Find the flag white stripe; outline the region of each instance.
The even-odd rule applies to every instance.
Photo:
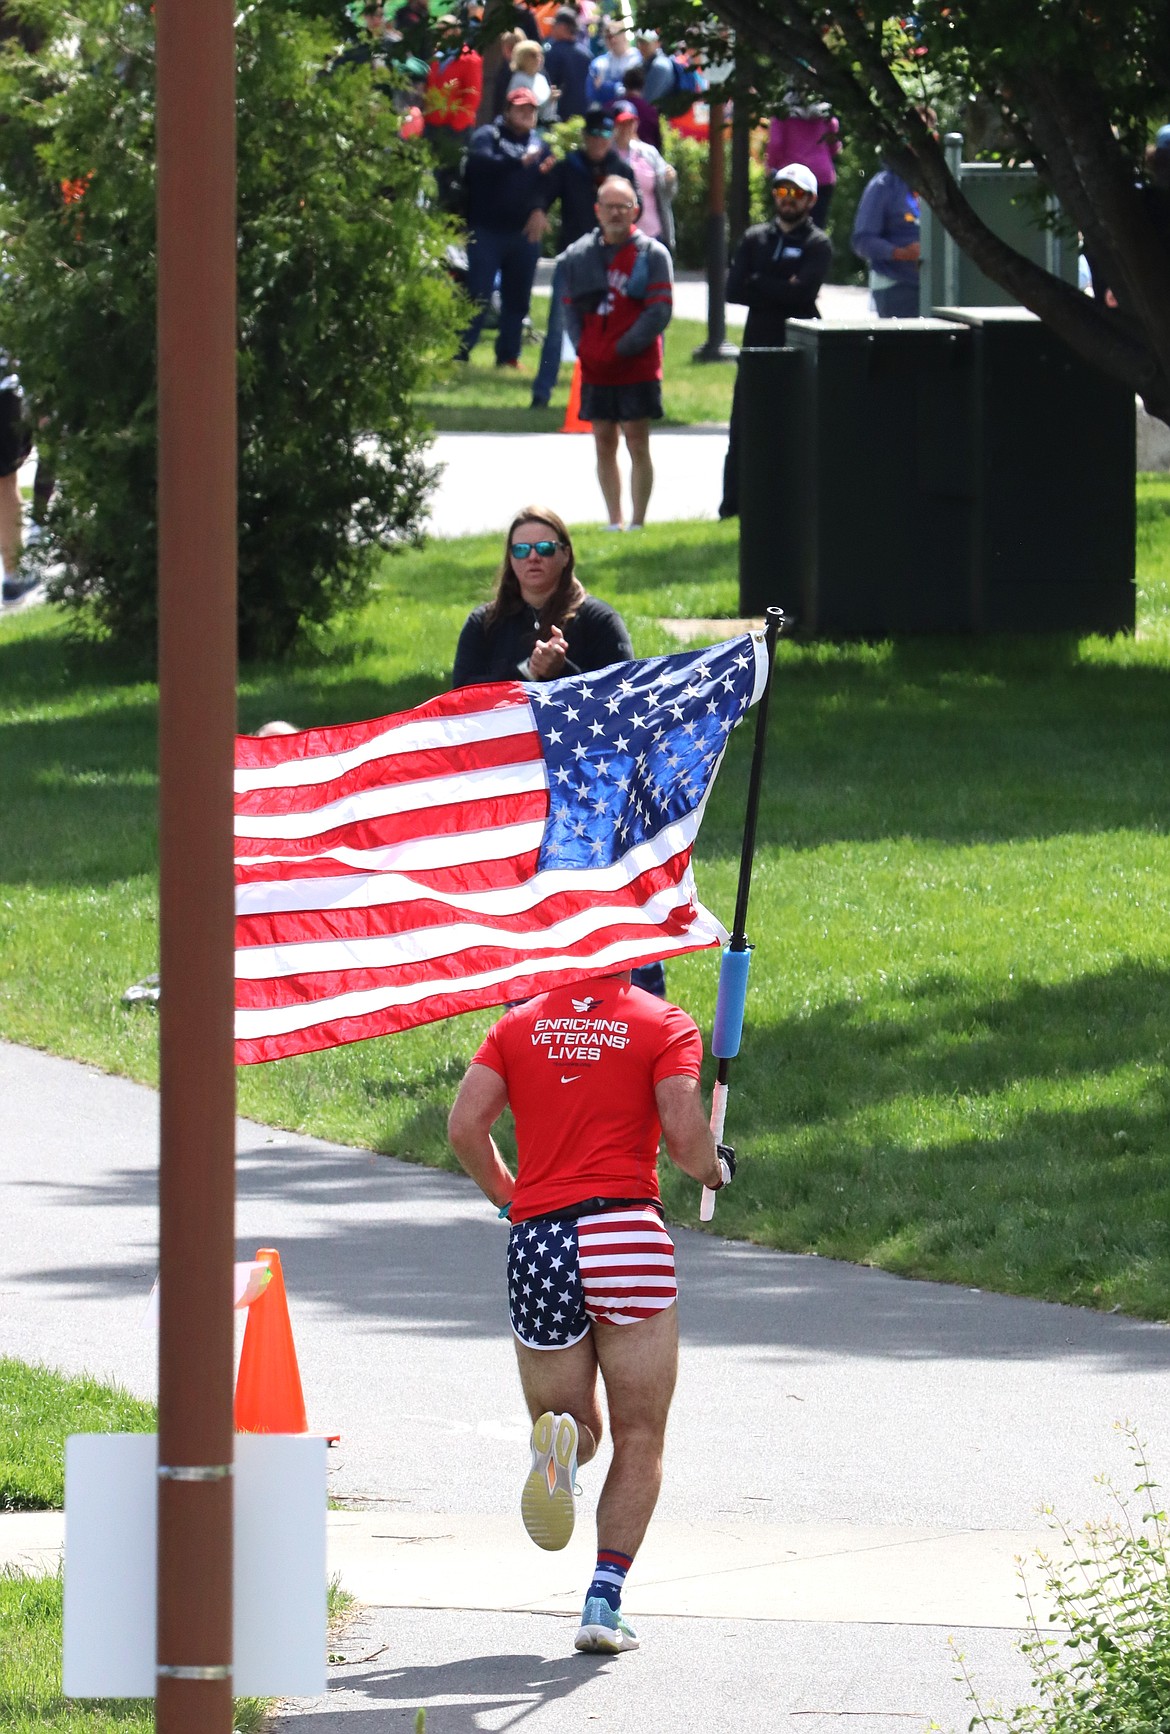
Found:
[[[481,712],[428,719],[391,727],[347,751],[279,762],[270,766],[240,768],[235,773],[235,792],[245,794],[258,789],[307,786],[327,782],[365,764],[413,752],[465,746],[488,740],[536,733],[531,704],[511,703]]]
[[[536,951],[568,949],[586,937],[614,924],[654,927],[668,919],[672,911],[691,900],[676,887],[668,887],[643,903],[626,908],[591,906],[553,924],[519,933],[470,922],[455,922],[381,935],[338,940],[310,940],[237,948],[235,970],[237,979],[259,980],[362,969],[390,968],[452,955],[479,946],[496,946],[514,950],[519,944]]]
[[[419,872],[484,861],[505,859],[539,849],[545,831],[545,820],[532,820],[517,824],[417,839],[366,849],[338,846],[328,848],[328,858],[376,873],[395,870]],[[304,862],[304,855],[273,854],[238,857],[237,866],[249,867],[280,862]],[[298,880],[256,881],[237,887],[237,896],[270,883],[275,886],[300,885],[311,891],[313,879]],[[327,885],[335,882],[323,876],[320,883]],[[313,902],[310,907],[329,907]]]
[[[671,1254],[652,1253],[648,1251],[643,1254],[613,1255],[590,1260],[582,1256],[579,1261],[582,1272],[593,1271],[614,1275],[631,1267],[649,1265],[673,1269],[673,1258]],[[656,1277],[647,1276],[646,1280],[660,1280]],[[638,1280],[632,1276],[629,1280]]]
[[[646,1235],[640,1240],[633,1235],[589,1235],[577,1240],[583,1260],[597,1246],[596,1258],[617,1257],[617,1254],[607,1254],[603,1248],[608,1247],[657,1247],[660,1253],[666,1251],[666,1255],[670,1255],[673,1244],[667,1237],[666,1228],[658,1235]]]
[[[562,970],[582,971],[581,958],[561,954],[543,959],[521,955],[514,964],[468,976],[368,989],[306,1004],[267,1008],[238,1008],[236,1014],[236,1035],[239,1041],[276,1036],[343,1019],[368,1017],[395,1006],[414,1006],[425,1000],[494,987],[523,976],[549,974]],[[675,936],[660,935],[655,938],[655,951],[662,956],[686,952],[706,944],[726,944],[728,935],[719,922],[700,906],[695,919],[686,933]],[[615,942],[591,955],[589,969],[603,974],[606,969],[620,970],[631,958],[646,954],[646,938],[633,938]]]
[[[376,870],[368,875],[251,881],[237,886],[236,907],[239,916],[295,911],[371,907],[427,900],[446,902],[461,911],[486,915],[521,914],[550,897],[565,893],[599,895],[618,889],[692,845],[703,816],[701,806],[609,865],[588,870],[547,868],[520,884],[473,892],[439,892],[410,878]],[[538,846],[545,826],[536,820],[522,825],[395,845],[374,851],[329,850],[331,856],[387,855],[404,850],[441,849],[443,860],[397,862],[416,871],[478,858],[473,854],[458,854],[456,846],[468,839],[509,836],[510,848],[483,854],[482,859],[497,859]],[[241,864],[264,864],[284,857],[241,857]]]
[[[595,1227],[605,1232],[615,1225],[636,1225],[643,1231],[653,1231],[656,1227],[665,1232],[662,1219],[652,1207],[643,1205],[582,1216],[578,1221],[578,1231],[595,1232]]]
[[[308,811],[262,815],[238,814],[235,819],[235,836],[261,838],[304,838],[385,816],[494,798],[503,799],[548,789],[547,770],[543,760],[527,760],[515,764],[471,770],[360,791]]]

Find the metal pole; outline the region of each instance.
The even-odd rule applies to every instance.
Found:
[[[723,1142],[729,1093],[728,1080],[731,1059],[739,1052],[750,960],[746,934],[746,922],[767,729],[768,709],[774,671],[775,645],[788,618],[779,607],[769,607],[764,614],[768,669],[766,683],[757,708],[755,739],[747,798],[739,880],[732,935],[721,964],[719,989],[712,1038],[712,1051],[717,1057],[717,1072],[712,1094],[711,1127],[716,1143]],[[704,1187],[701,1195],[700,1220],[707,1223],[713,1219],[717,1194]]]
[[[942,286],[943,304],[950,308],[960,304],[960,255],[958,245],[951,234],[940,224],[935,223],[935,232],[941,236],[943,249],[943,269]],[[958,132],[948,132],[944,138],[944,155],[947,167],[956,184],[961,184],[962,173],[963,135]]]
[[[705,343],[692,353],[695,362],[732,361],[738,356],[738,347],[726,342],[725,299],[727,251],[725,191],[724,103],[712,100],[709,106],[709,156],[707,249],[708,335]]]
[[[737,897],[729,949],[740,952],[747,948],[746,924],[755,846],[755,839],[767,730],[769,703],[773,679],[775,648],[778,637],[787,618],[781,608],[772,606],[765,611],[765,635],[768,654],[768,679],[757,709],[756,730],[749,780]]]
[[[234,1159],[232,783],[236,672],[235,157],[233,0],[157,0],[158,229],[160,837],[160,1056],[161,1092],[158,1566],[158,1682],[155,1725],[161,1734],[229,1734],[232,1727],[232,1267],[234,1256]]]

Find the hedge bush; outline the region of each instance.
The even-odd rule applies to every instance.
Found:
[[[307,629],[362,599],[376,549],[419,532],[433,475],[425,459],[426,426],[412,406],[412,393],[453,352],[459,303],[445,269],[446,223],[428,210],[427,156],[399,139],[397,118],[363,66],[324,76],[334,33],[279,6],[252,4],[237,19],[238,100],[240,644],[242,655],[281,655]],[[7,339],[39,423],[37,443],[58,477],[43,557],[65,566],[51,588],[89,630],[151,653],[156,629],[154,79],[152,7],[140,0],[84,0],[70,13],[42,7],[47,44],[35,59],[9,44],[0,65],[0,158]]]

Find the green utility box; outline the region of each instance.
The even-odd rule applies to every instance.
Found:
[[[832,638],[985,631],[1109,633],[1132,629],[1135,616],[1134,400],[1131,393],[1082,361],[1033,316],[1014,307],[939,311],[938,318],[849,324],[789,320],[786,350],[743,350],[740,360],[740,608],[750,615],[777,601],[796,614],[804,636]]]
[[[967,630],[972,618],[969,551],[972,538],[972,333],[955,323],[939,321],[875,321],[846,325],[794,320],[788,322],[789,351],[741,351],[741,610],[752,614],[782,594],[806,635],[824,637]]]
[[[966,200],[989,230],[1026,258],[1075,287],[1077,283],[1078,241],[1075,229],[1064,219],[1054,198],[1045,195],[1033,168],[1009,168],[995,163],[962,161],[963,137],[958,133],[947,134],[943,144],[948,166]],[[921,210],[920,314],[929,315],[942,305],[976,307],[1018,305],[1008,291],[992,281],[966,256],[923,200]]]
[[[1135,623],[1135,402],[1133,392],[1083,361],[1032,314],[1017,307],[938,309],[938,316],[964,324],[974,335],[976,430],[974,567],[978,574],[974,628],[983,631],[1105,633],[1132,630]]]

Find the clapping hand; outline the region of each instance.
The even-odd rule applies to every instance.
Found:
[[[567,651],[567,642],[559,627],[554,624],[547,640],[538,639],[528,659],[532,678],[536,680],[550,680],[556,678],[563,669]]]

